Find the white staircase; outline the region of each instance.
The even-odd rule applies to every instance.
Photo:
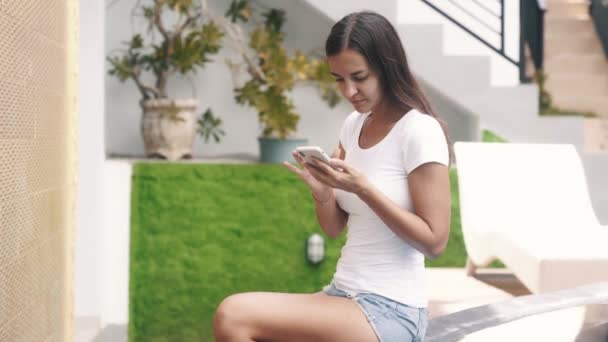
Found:
[[[305,0],[324,15],[334,21],[338,21],[346,14],[363,9],[373,10],[387,17],[396,27],[403,41],[410,66],[436,106],[436,110],[448,123],[453,140],[478,140],[480,130],[487,128],[510,141],[517,142],[568,143],[584,148],[586,144],[585,127],[591,126],[586,119],[578,117],[542,117],[538,115],[538,90],[535,84],[524,84],[500,87],[492,86],[490,80],[491,67],[489,56],[449,56],[444,53],[444,34],[442,24],[409,24],[397,22],[399,6],[396,0],[363,1],[365,0],[346,1]],[[467,120],[477,125],[477,132],[471,129],[459,129],[459,125],[467,124]],[[407,6],[407,0],[400,6]],[[437,106],[438,101],[445,105]],[[456,135],[453,130],[459,131]]]
[[[587,0],[549,0],[547,4],[547,11],[545,15],[545,63],[544,68],[549,77],[547,84],[547,89],[552,95],[554,104],[559,108],[583,111],[592,111],[603,117],[608,118],[608,59],[605,57],[601,43],[589,13]]]

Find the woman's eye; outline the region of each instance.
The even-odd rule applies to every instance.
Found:
[[[358,77],[352,78],[355,80],[353,81],[360,82],[365,81],[367,78],[367,76],[362,76],[364,77]]]
[[[345,81],[341,78],[337,78],[337,79],[334,80],[339,83]]]

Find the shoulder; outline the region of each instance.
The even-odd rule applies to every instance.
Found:
[[[415,109],[408,113],[404,119],[403,126],[400,131],[402,135],[402,145],[404,156],[405,169],[408,173],[424,163],[431,162],[438,162],[445,165],[449,165],[449,149],[447,140],[445,134],[441,125],[437,119],[429,115],[420,112]]]
[[[414,134],[421,131],[424,133],[426,131],[442,130],[441,126],[438,120],[434,117],[421,112],[413,108],[404,118],[403,130],[410,134]]]
[[[412,141],[434,139],[441,137],[440,141],[445,141],[445,136],[440,122],[434,117],[423,113],[417,110],[413,109],[405,115],[402,119],[398,130],[403,142],[407,143]]]

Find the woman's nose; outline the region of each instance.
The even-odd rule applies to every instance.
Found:
[[[358,91],[358,90],[353,82],[344,82],[343,91],[343,93],[346,98],[350,98],[355,95]]]

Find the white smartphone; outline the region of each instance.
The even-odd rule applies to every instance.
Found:
[[[306,162],[310,162],[313,157],[324,162],[328,164],[330,163],[330,157],[327,153],[323,151],[323,149],[317,146],[301,146],[296,148],[296,152],[303,157]]]

